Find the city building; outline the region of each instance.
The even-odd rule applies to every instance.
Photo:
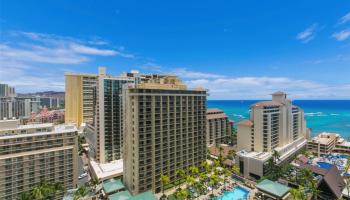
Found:
[[[7,119],[16,118],[23,118],[21,117],[29,116],[32,112],[36,113],[39,111],[40,107],[40,100],[39,102],[36,98],[24,97],[3,97],[1,98],[0,99],[0,120],[7,118]]]
[[[229,138],[232,133],[232,124],[229,119],[228,117],[222,110],[214,108],[215,109],[208,109],[206,113],[206,117],[207,121],[206,130],[207,134],[206,135],[206,142],[207,146],[219,144],[223,144],[228,143]]]
[[[63,107],[62,106],[62,102],[63,100],[59,98],[55,97],[48,97],[36,96],[40,102],[40,106],[43,107],[41,108],[46,107],[51,109],[55,109]]]
[[[101,163],[105,163],[120,159],[122,158],[123,138],[123,123],[122,100],[122,90],[124,84],[131,84],[135,82],[135,77],[126,75],[118,77],[108,76],[105,68],[100,68],[95,91],[94,100],[94,113],[95,117],[92,124],[87,124],[87,130],[86,137],[89,144],[89,154],[96,160]]]
[[[319,157],[325,155],[327,155],[333,153],[337,153],[350,155],[350,142],[347,141],[338,134],[337,133],[333,133],[323,132],[309,140],[307,146],[308,150],[313,153]]]
[[[259,102],[251,106],[250,119],[241,121],[237,125],[237,147],[240,152],[238,152],[241,173],[246,177],[258,179],[268,172],[266,164],[269,159],[272,158],[272,154],[276,151],[279,155],[278,163],[288,162],[291,157],[306,147],[307,140],[309,137],[310,131],[306,127],[303,110],[298,107],[293,105],[285,93],[281,92],[272,93],[272,101],[267,101]]]
[[[7,84],[1,84],[0,82],[0,97],[12,97],[16,96],[15,89],[15,88],[10,86]]]
[[[94,103],[93,105],[94,99],[94,90],[96,86],[97,76],[96,74],[85,74],[65,73],[65,123],[73,123],[80,127],[84,123],[92,123],[94,116]]]
[[[124,184],[133,195],[147,191],[151,191],[158,194],[161,190],[161,185],[160,178],[162,174],[170,177],[170,183],[174,183],[176,179],[176,169],[182,169],[189,173],[189,166],[195,166],[199,167],[202,162],[206,160],[206,98],[207,94],[205,90],[199,88],[192,90],[188,89],[176,76],[156,75],[147,75],[141,77],[142,84],[126,85],[123,96],[124,100],[124,147],[123,158],[124,162],[123,177]]]
[[[52,123],[57,124],[64,123],[64,109],[58,110],[51,110],[49,111],[46,106],[43,107],[39,113],[36,113],[32,112],[29,117],[23,117],[21,120],[23,125],[24,124],[29,124]]]
[[[71,125],[63,125],[55,126],[49,123],[45,124],[19,125],[19,120],[0,120],[0,199],[16,199],[20,193],[30,191],[34,186],[43,180],[50,182],[61,182],[66,189],[72,189],[76,185],[78,169],[77,162],[77,130],[75,126]],[[62,199],[62,197],[57,197],[57,199]]]

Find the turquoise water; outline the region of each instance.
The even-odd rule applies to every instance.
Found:
[[[301,107],[305,113],[305,118],[307,122],[307,127],[311,128],[312,134],[313,136],[319,133],[324,131],[329,132],[336,132],[342,135],[346,139],[350,139],[350,100],[296,100],[292,103]],[[257,100],[210,100],[207,102],[208,108],[219,108],[224,110],[230,118],[236,122],[236,123],[240,121],[248,118],[249,111],[250,105],[259,101]]]
[[[216,198],[216,200],[246,200],[249,193],[250,192],[238,186],[231,191],[225,192],[224,193],[222,196]]]

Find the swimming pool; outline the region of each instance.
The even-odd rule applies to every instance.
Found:
[[[316,163],[320,166],[319,167],[326,169],[330,169],[333,165],[329,163],[325,162],[318,162]]]
[[[224,193],[224,194],[219,197],[216,198],[216,200],[246,200],[248,196],[249,192],[249,191],[241,187],[238,186],[233,189],[233,190],[225,192]]]

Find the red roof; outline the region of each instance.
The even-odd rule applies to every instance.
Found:
[[[238,124],[237,125],[250,126],[254,125],[252,124],[254,123],[250,120],[245,120],[238,122]]]

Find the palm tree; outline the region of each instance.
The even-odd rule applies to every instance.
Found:
[[[347,190],[348,197],[350,197],[350,179],[345,179],[345,182]]]
[[[231,173],[228,169],[224,168],[223,170],[224,180],[224,188],[226,188],[226,180],[227,176],[230,176],[231,174]]]
[[[308,182],[308,181],[313,179],[313,174],[311,170],[312,169],[306,168],[304,168],[299,171],[300,175],[299,176],[301,183],[301,185],[306,186]]]
[[[188,193],[187,189],[182,189],[176,193],[176,198],[181,199],[186,199],[188,197]]]
[[[233,161],[234,159],[236,154],[235,150],[232,149],[228,151],[228,156],[230,160],[230,157]]]
[[[300,186],[296,189],[294,188],[290,190],[291,195],[292,195],[294,200],[306,200],[307,198],[305,194],[305,192],[304,187]]]
[[[75,190],[74,196],[74,200],[79,200],[77,199],[83,198],[88,195],[89,191],[87,187],[85,186],[80,186],[76,192]]]
[[[31,194],[34,198],[35,199],[44,199],[46,191],[47,191],[44,185],[40,184],[39,184],[35,186],[34,186],[31,193],[33,194]]]
[[[187,177],[186,175],[186,179],[187,187],[189,187],[189,185],[193,185],[194,183],[194,178],[192,176],[188,175]]]
[[[162,190],[163,196],[161,197],[165,197],[164,188],[164,186],[170,183],[170,178],[169,177],[165,175],[161,175],[160,180],[162,184]]]
[[[33,198],[31,194],[32,193],[26,192],[21,193],[19,196],[18,196],[16,200],[32,200]]]
[[[210,184],[212,188],[212,194],[213,196],[214,186],[216,186],[218,184],[219,180],[218,176],[214,174],[212,176],[211,174],[210,180]]]
[[[180,180],[182,180],[185,176],[185,171],[182,169],[177,169],[176,172],[176,177],[178,178],[177,183],[178,181],[178,185],[180,188]]]
[[[238,166],[234,165],[233,167],[232,165],[231,172],[235,174],[236,174],[236,175],[240,173],[240,170]]]
[[[90,183],[94,190],[96,189],[96,187],[99,183],[98,179],[96,178],[92,178],[90,181]]]
[[[311,181],[310,186],[311,193],[313,198],[316,200],[317,200],[318,196],[319,196],[321,191],[319,189],[318,191],[318,186],[316,181]]]
[[[194,177],[197,177],[199,175],[199,171],[198,167],[194,166],[192,166],[189,168]]]
[[[279,155],[278,151],[274,150],[272,156],[274,159],[274,163],[276,166],[277,162],[278,161],[280,160],[280,153]]]

